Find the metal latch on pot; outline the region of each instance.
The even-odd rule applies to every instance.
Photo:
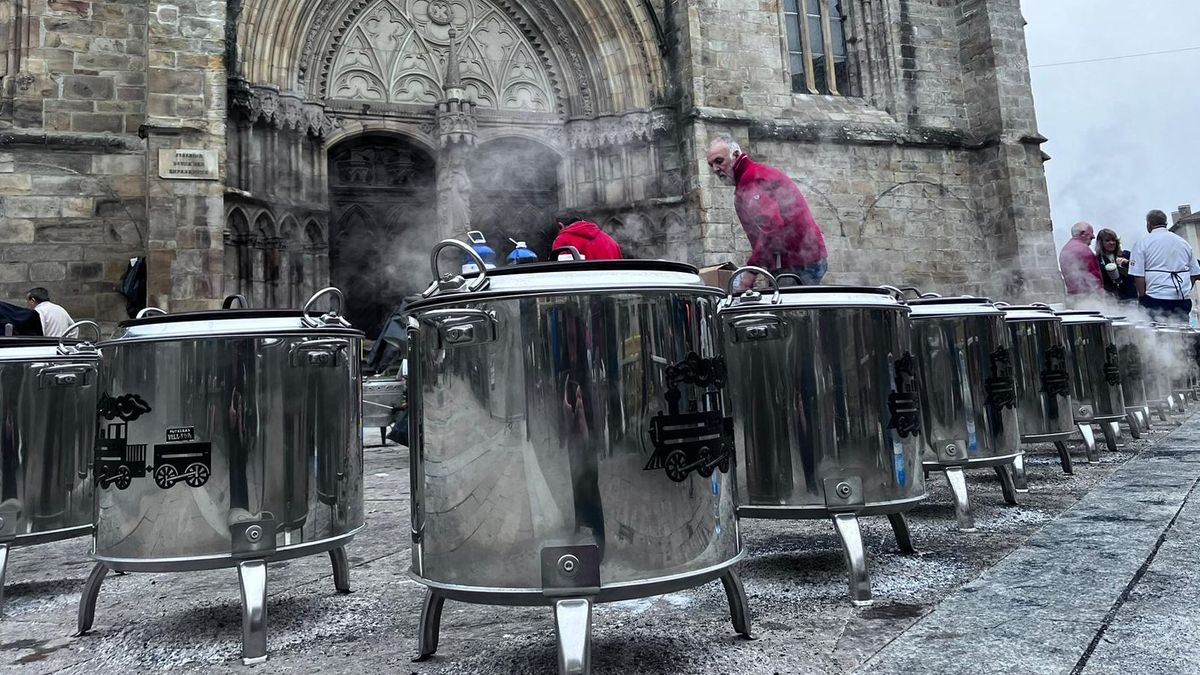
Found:
[[[276,524],[272,513],[268,512],[253,514],[241,509],[234,509],[230,516],[231,551],[234,557],[243,558],[260,557],[275,550],[276,534]]]
[[[541,552],[541,564],[543,593],[548,597],[597,595],[600,590],[600,558],[599,547],[595,545],[544,547]]]
[[[63,388],[86,386],[91,382],[95,367],[90,364],[65,364],[46,367],[38,371],[39,388],[65,387]]]
[[[340,356],[349,349],[349,341],[342,339],[317,339],[298,343],[292,346],[290,356],[291,365],[298,367],[337,367],[342,361]]]
[[[445,349],[484,344],[496,341],[498,337],[498,327],[494,313],[476,309],[457,309],[428,312],[422,319],[437,326],[439,340],[438,349]]]
[[[753,314],[738,317],[730,322],[730,327],[733,333],[735,343],[774,340],[785,338],[789,333],[789,327],[786,321],[779,317],[772,314]]]
[[[856,476],[825,478],[823,482],[826,504],[827,508],[834,510],[854,510],[864,505],[865,501],[861,477]]]

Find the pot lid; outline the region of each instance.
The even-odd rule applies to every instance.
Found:
[[[488,270],[468,275],[448,274],[437,269],[439,254],[447,248],[470,249],[456,240],[446,240],[435,247],[431,257],[435,280],[418,301],[410,304],[407,309],[411,311],[448,303],[474,302],[483,299],[552,293],[637,292],[657,290],[685,290],[718,294],[717,290],[705,285],[695,267],[682,263],[657,260],[583,260],[539,262]]]
[[[306,304],[304,309],[260,309],[232,308],[230,301],[241,296],[232,296],[226,300],[227,309],[169,314],[157,308],[148,308],[139,313],[137,318],[121,322],[111,338],[101,343],[101,346],[135,340],[163,340],[208,337],[233,337],[244,335],[300,334],[318,332],[322,334],[337,333],[360,338],[364,333],[351,327],[339,314],[345,300],[338,289],[327,288],[314,295]],[[325,295],[336,299],[336,308],[324,314],[314,308],[316,301]]]
[[[820,285],[816,286],[786,286],[779,289],[778,297],[769,289],[759,292],[737,294],[730,296],[722,306],[721,312],[742,311],[761,311],[773,309],[872,308],[905,308],[897,290],[884,287]]]
[[[94,343],[100,336],[99,326],[92,321],[79,321],[68,327],[67,332],[79,334],[85,329],[91,329],[94,337],[91,341],[79,338],[60,338],[36,336],[0,336],[0,362],[57,359],[74,359],[85,358],[98,359],[99,355]]]
[[[925,318],[946,317],[991,316],[1003,317],[1004,313],[993,304],[989,299],[970,296],[958,296],[954,297],[923,297],[918,299],[910,300],[908,304],[912,309],[912,316],[914,320]]]
[[[1081,324],[1111,324],[1111,320],[1098,311],[1082,310],[1063,310],[1054,313],[1062,318],[1064,325]]]
[[[1047,305],[1033,305],[1024,305],[1018,306],[996,305],[1005,315],[1006,321],[1011,322],[1044,321],[1057,323],[1061,323],[1062,319],[1054,313],[1053,309]]]

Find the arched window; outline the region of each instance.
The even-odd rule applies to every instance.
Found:
[[[224,236],[224,294],[230,295],[248,292],[252,277],[252,263],[249,248],[250,230],[247,218],[240,209],[234,209],[229,215]]]
[[[853,0],[785,0],[784,5],[792,88],[795,93],[845,95],[853,95],[846,33],[847,17],[843,7]]]

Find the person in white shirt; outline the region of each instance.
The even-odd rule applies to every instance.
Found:
[[[68,312],[62,307],[50,301],[49,291],[41,286],[30,290],[27,294],[27,306],[37,312],[41,320],[43,335],[49,337],[62,337],[66,334],[68,329],[74,322]]]
[[[1200,266],[1190,245],[1186,240],[1167,229],[1167,216],[1162,210],[1153,210],[1146,215],[1146,226],[1149,234],[1135,244],[1130,256],[1129,273],[1138,292],[1140,304],[1152,314],[1168,321],[1182,323],[1188,322],[1192,305],[1190,298],[1192,287],[1200,277]]]

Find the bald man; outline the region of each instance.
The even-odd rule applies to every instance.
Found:
[[[1093,225],[1085,222],[1079,222],[1072,226],[1071,237],[1059,255],[1059,262],[1069,301],[1096,296],[1103,292],[1103,281],[1097,256],[1089,246],[1095,237]]]

